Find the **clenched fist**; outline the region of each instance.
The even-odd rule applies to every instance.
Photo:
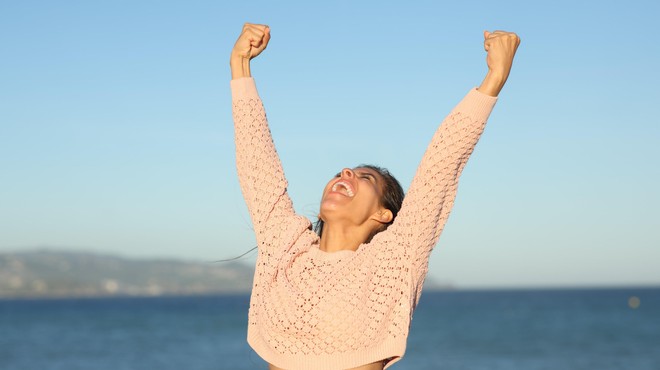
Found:
[[[487,53],[487,63],[488,67],[491,71],[508,75],[517,49],[520,43],[520,39],[515,33],[502,31],[496,31],[492,32],[484,31],[484,47]]]
[[[508,78],[516,51],[520,43],[520,38],[515,33],[503,31],[493,31],[495,32],[484,31],[484,48],[487,53],[487,57],[488,75],[478,90],[493,96],[497,96]]]
[[[245,23],[241,33],[232,50],[232,58],[241,58],[249,60],[259,55],[266,47],[270,39],[270,28],[266,25],[253,24],[249,23]]]
[[[230,63],[232,74],[232,79],[247,77],[251,77],[250,68],[250,60],[259,55],[266,47],[270,39],[270,30],[268,26],[264,25],[245,23],[241,33],[232,50],[230,59]]]

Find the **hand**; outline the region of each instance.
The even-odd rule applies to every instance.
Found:
[[[266,47],[270,39],[270,28],[266,25],[253,24],[249,23],[245,23],[241,33],[233,48],[231,56],[233,60],[237,58],[249,61],[260,54]]]
[[[484,31],[484,48],[487,53],[487,64],[490,71],[507,77],[511,68],[516,51],[520,43],[520,39],[515,33],[503,31],[493,31],[495,32]]]
[[[495,32],[484,31],[484,48],[487,53],[487,59],[488,73],[479,89],[481,91],[492,96],[497,96],[508,78],[516,51],[520,43],[520,39],[515,33],[503,31],[493,31]]]

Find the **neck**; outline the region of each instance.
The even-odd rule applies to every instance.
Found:
[[[370,229],[365,227],[347,226],[334,223],[330,224],[326,222],[324,225],[322,235],[320,239],[319,249],[328,252],[334,252],[344,250],[349,250],[356,251],[360,245],[368,239],[371,233]]]

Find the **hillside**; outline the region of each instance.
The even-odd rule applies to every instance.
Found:
[[[0,298],[37,297],[81,297],[127,295],[137,296],[233,293],[250,292],[254,270],[245,264],[236,262],[193,262],[170,259],[133,259],[90,253],[41,250],[30,252],[0,253]]]

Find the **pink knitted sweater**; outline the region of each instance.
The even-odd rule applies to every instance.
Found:
[[[263,359],[276,366],[289,370],[302,369],[329,370],[346,369],[382,360],[386,361],[385,369],[404,356],[410,323],[427,273],[429,255],[437,242],[454,202],[459,176],[478,140],[497,99],[472,89],[452,111],[438,129],[426,151],[394,223],[385,231],[376,235],[370,243],[360,245],[357,251],[346,250],[332,253],[319,250],[319,238],[311,229],[311,221],[295,213],[287,189],[287,181],[273,143],[264,108],[252,77],[231,80],[235,132],[237,169],[241,188],[250,214],[258,245],[258,254],[249,311],[248,342]]]

